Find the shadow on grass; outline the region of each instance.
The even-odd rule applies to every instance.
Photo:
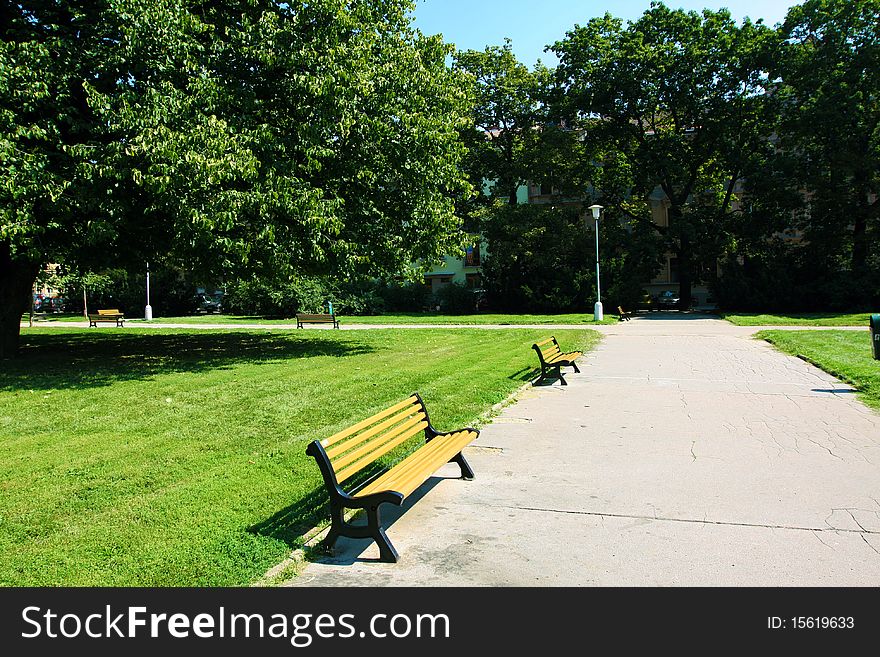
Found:
[[[277,512],[267,519],[255,524],[247,529],[251,533],[281,541],[291,548],[301,547],[301,539],[304,533],[317,525],[329,522],[329,498],[326,490],[322,485],[292,504]]]
[[[363,557],[363,553],[376,544],[372,538],[362,538],[356,539],[342,536],[337,539],[334,546],[318,545],[308,556],[309,561],[321,565],[337,565],[350,566],[356,563],[382,563],[378,556],[378,550],[373,547],[377,557]],[[387,531],[434,488],[445,479],[454,479],[458,477],[445,477],[441,475],[432,475],[424,483],[406,498],[400,507],[385,503],[381,508],[381,527]],[[366,520],[362,512],[352,524],[361,525],[366,524]]]
[[[322,486],[267,519],[248,528],[251,533],[272,538],[283,542],[292,549],[302,547],[302,535],[315,526],[329,522],[328,494]],[[340,536],[333,548],[327,546],[322,543],[307,551],[309,561],[342,565],[351,565],[358,562],[375,562],[379,559],[362,557],[361,553],[373,544],[373,539],[354,539]],[[388,504],[381,506],[382,527],[387,530],[431,490],[444,479],[458,479],[458,477],[435,475],[427,479],[419,488],[406,498],[403,505],[399,507]],[[363,525],[366,521],[362,512],[350,521],[355,525]]]
[[[82,331],[76,333],[23,335],[19,358],[0,363],[0,390],[8,391],[38,389],[78,389],[110,385],[114,382],[143,379],[167,373],[199,372],[242,364],[268,363],[321,356],[346,357],[373,352],[375,348],[358,342],[356,338],[335,336],[331,339],[314,335],[306,336],[255,332],[163,333],[120,332],[113,334]]]
[[[316,525],[330,523],[329,496],[326,488],[321,485],[270,517],[249,527],[248,532],[281,541],[292,548],[301,547],[301,537]],[[354,475],[345,485],[343,489],[351,493],[364,485],[371,479],[385,471],[388,464],[375,463]]]
[[[532,381],[538,374],[540,370],[534,367],[528,368],[529,367],[521,369],[507,377],[510,380],[524,382]]]

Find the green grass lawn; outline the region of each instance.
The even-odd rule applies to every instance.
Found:
[[[738,313],[724,313],[720,316],[738,326],[771,326],[775,325],[794,326],[868,326],[870,313],[817,313],[773,314]]]
[[[834,376],[858,388],[862,401],[880,411],[880,361],[874,360],[872,356],[870,332],[840,331],[782,331],[766,330],[758,333],[757,337],[768,341],[781,350],[790,354],[804,357]]]
[[[419,390],[438,429],[447,430],[466,426],[529,379],[537,362],[530,345],[546,331],[449,329],[355,331],[208,331],[125,328],[97,330],[55,327],[23,330],[21,358],[0,363],[0,585],[108,585],[163,586],[245,585],[260,578],[267,568],[285,558],[305,529],[325,520],[325,496],[316,463],[303,453],[309,441],[329,435]],[[573,330],[557,334],[564,349],[589,349],[600,339],[595,331]]]
[[[339,315],[341,324],[457,324],[474,325],[479,324],[494,325],[517,324],[560,324],[583,325],[595,324],[592,314],[553,314],[547,315],[525,314],[489,314],[445,315],[426,313],[402,313],[384,315],[362,316]],[[155,318],[152,323],[169,323],[202,324],[206,323],[235,324],[257,323],[262,324],[295,324],[295,318],[277,319],[229,315],[197,315],[179,317]],[[605,319],[598,324],[612,324],[618,321],[616,315],[606,315]]]

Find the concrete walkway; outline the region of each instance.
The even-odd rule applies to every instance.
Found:
[[[387,533],[402,556],[399,564],[376,563],[377,549],[366,541],[340,540],[333,556],[308,565],[292,586],[607,585],[880,585],[880,416],[857,401],[850,388],[817,369],[749,337],[756,327],[739,328],[720,320],[671,314],[601,327],[606,339],[583,359],[582,374],[567,375],[568,384],[530,388],[487,427],[467,455],[478,477],[471,483],[456,479],[456,466],[448,466],[417,492],[418,499],[386,518]]]

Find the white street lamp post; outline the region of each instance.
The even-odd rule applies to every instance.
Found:
[[[604,317],[601,299],[600,273],[599,258],[599,225],[600,211],[604,208],[601,205],[595,204],[588,208],[592,213],[595,223],[596,257],[597,294],[597,300],[594,306],[594,321],[602,321]]]
[[[152,320],[153,318],[152,308],[150,304],[150,279],[149,264],[147,261],[146,266],[146,297],[145,316],[145,320],[148,321]]]

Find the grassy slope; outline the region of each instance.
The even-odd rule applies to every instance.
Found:
[[[289,552],[302,530],[324,517],[319,507],[325,499],[315,462],[303,454],[308,441],[331,434],[416,391],[422,392],[435,425],[441,430],[464,427],[527,380],[536,362],[530,344],[545,333],[537,330],[222,331],[103,329],[24,329],[22,359],[0,364],[0,585],[240,585],[252,581]],[[599,338],[594,332],[577,330],[559,335],[565,349],[590,348]]]
[[[776,315],[745,313],[727,313],[720,316],[738,326],[771,326],[775,325],[794,326],[868,326],[870,313],[853,313],[849,314],[833,313],[811,313]]]
[[[874,360],[872,356],[870,333],[849,331],[778,331],[768,330],[758,333],[757,337],[767,340],[786,353],[805,357],[822,369],[844,381],[850,383],[859,389],[862,401],[880,411],[880,361]]]

